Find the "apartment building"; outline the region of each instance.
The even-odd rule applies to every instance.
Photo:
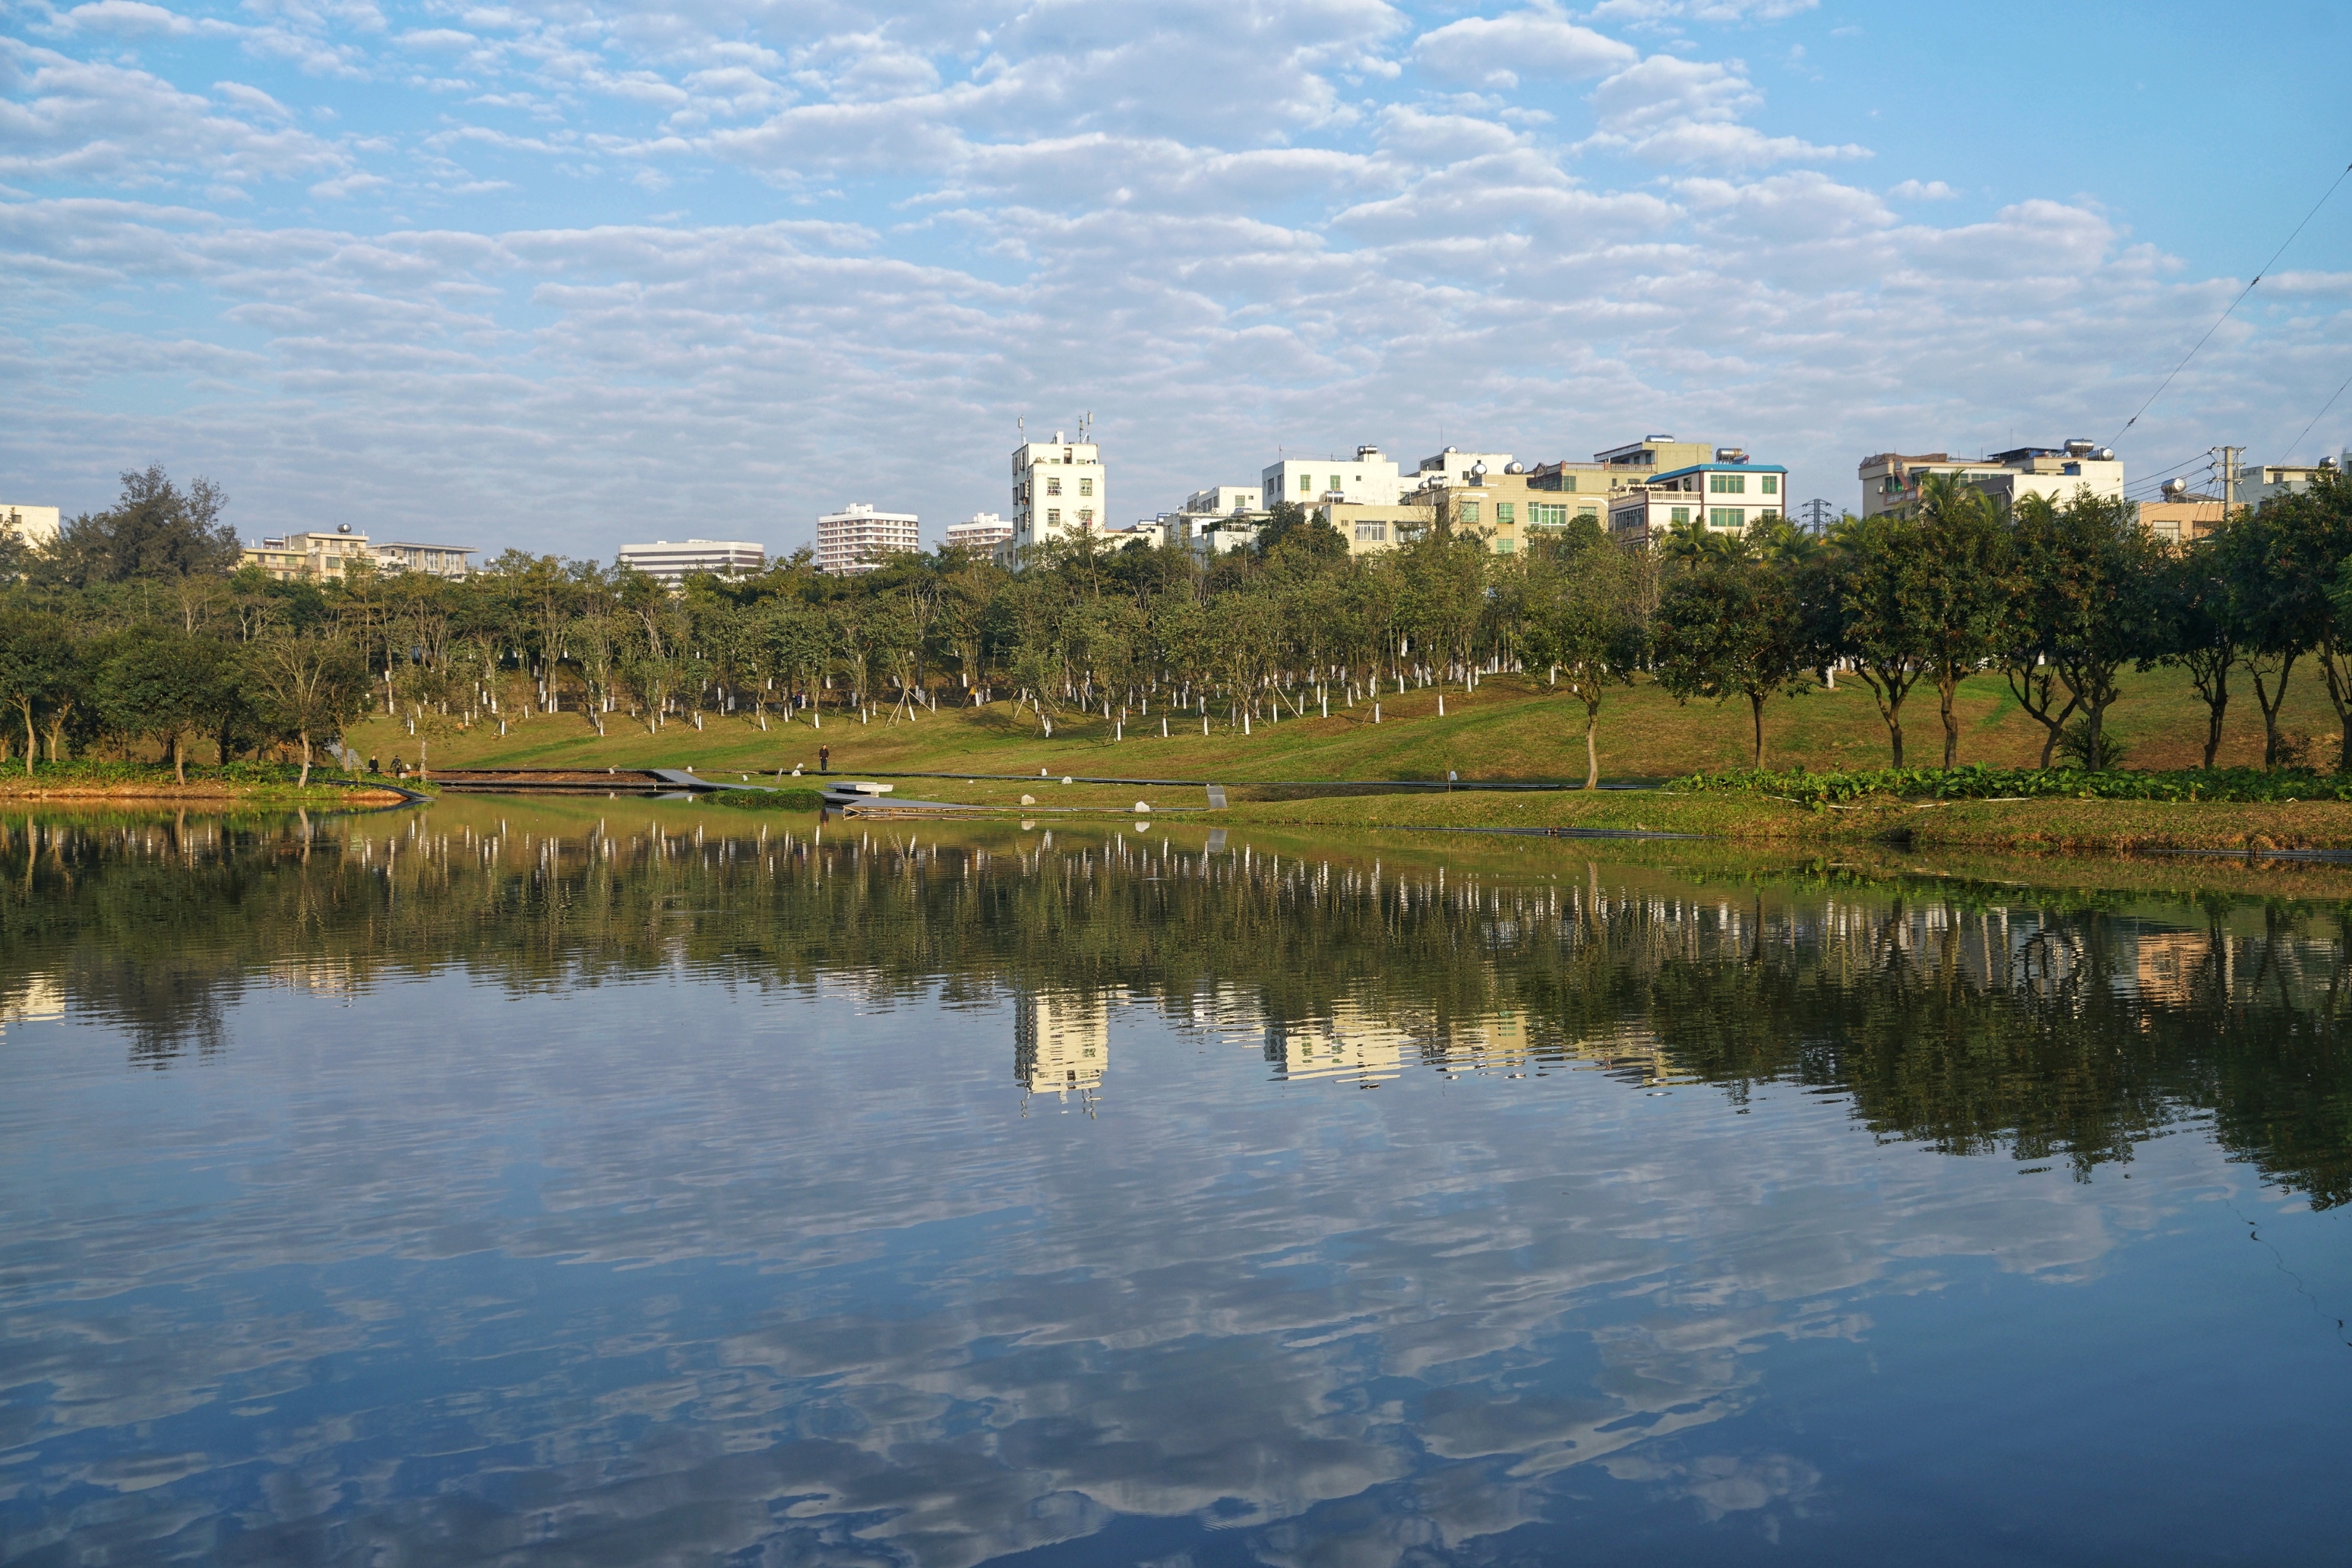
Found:
[[[9,533],[37,548],[46,548],[57,541],[61,531],[60,508],[0,502],[0,533]]]
[[[1182,514],[1200,517],[1242,514],[1266,510],[1263,503],[1264,487],[1221,486],[1192,491],[1180,510]]]
[[[2038,494],[2062,505],[2084,489],[2101,499],[2122,500],[2125,479],[2124,467],[2111,449],[2077,438],[2059,447],[2021,447],[1974,459],[1958,458],[1942,452],[1916,455],[1885,452],[1865,458],[1857,468],[1863,492],[1863,517],[1906,511],[1916,507],[1924,480],[1931,474],[1949,474],[2009,506]]]
[[[986,552],[1011,539],[1013,529],[996,513],[976,512],[967,520],[948,525],[944,531],[943,548],[960,548]]]
[[[2258,506],[2275,496],[2306,492],[2320,477],[2339,472],[2337,460],[2323,457],[2316,464],[2308,466],[2288,465],[2238,465],[2237,500],[2242,506]]]
[[[1467,484],[1474,473],[1501,474],[1514,466],[1513,455],[1504,452],[1465,452],[1449,446],[1434,456],[1421,460],[1409,489]]]
[[[1654,435],[1594,454],[1594,464],[1611,474],[1616,489],[1644,482],[1666,473],[1675,472],[1712,461],[1720,449],[1713,441],[1679,440],[1670,434]]]
[[[1097,444],[1081,439],[1071,442],[1058,430],[1053,442],[1024,443],[1012,452],[1012,535],[996,548],[1001,563],[1014,564],[1024,552],[1052,542],[1107,529],[1108,517],[1107,469]]]
[[[815,566],[820,573],[836,575],[857,574],[877,569],[890,555],[920,552],[919,516],[879,510],[870,503],[848,503],[840,510],[817,519]]]
[[[332,531],[306,531],[262,540],[240,550],[240,566],[257,565],[273,578],[283,581],[299,579],[341,580],[355,567],[377,568],[379,562],[368,537],[344,523]]]
[[[1416,498],[1423,492],[1419,491],[1391,506],[1333,502],[1320,509],[1318,515],[1343,537],[1352,555],[1381,553],[1423,535],[1435,526],[1436,515],[1433,506]]]
[[[1359,446],[1352,459],[1285,458],[1263,469],[1257,506],[1266,510],[1284,500],[1310,508],[1332,501],[1375,505],[1394,505],[1404,489],[1395,460],[1386,458],[1377,446]]]
[[[388,573],[413,572],[456,580],[464,579],[473,570],[469,557],[477,552],[477,547],[413,542],[391,542],[373,545],[378,570]]]
[[[650,576],[672,590],[679,589],[688,575],[706,573],[724,577],[755,574],[765,568],[766,557],[763,546],[749,542],[692,539],[681,542],[656,541],[652,542],[625,545],[617,554],[618,564]]]
[[[1784,466],[1753,463],[1743,449],[1718,448],[1711,460],[1653,475],[1646,482],[1628,486],[1609,498],[1608,526],[1612,537],[1628,545],[1653,545],[1677,526],[1699,522],[1710,530],[1742,532],[1765,519],[1782,516],[1786,497],[1786,469]]]

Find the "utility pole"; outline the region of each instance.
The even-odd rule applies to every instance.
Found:
[[[2218,449],[2221,455],[2220,474],[2222,484],[2225,518],[2234,513],[2236,508],[2240,469],[2239,459],[2243,450],[2242,447],[2225,446]]]

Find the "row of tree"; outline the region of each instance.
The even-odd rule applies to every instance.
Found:
[[[2147,535],[2129,504],[2089,497],[2002,510],[1978,489],[1935,479],[1914,512],[1843,521],[1823,538],[1771,519],[1743,534],[1680,528],[1656,550],[1629,550],[1582,521],[1514,555],[1465,534],[1433,532],[1366,557],[1297,508],[1282,507],[1255,549],[1205,559],[1181,549],[1071,541],[1013,573],[964,551],[904,556],[853,578],[819,574],[804,551],[743,579],[690,578],[679,593],[628,570],[510,551],[465,580],[367,570],[321,583],[234,569],[217,490],[200,480],[183,492],[152,468],[127,476],[118,507],[75,521],[51,551],[0,552],[10,583],[0,636],[0,699],[16,721],[0,745],[64,756],[143,742],[183,762],[191,738],[210,736],[223,759],[275,745],[308,752],[372,707],[423,729],[454,723],[521,724],[572,713],[602,734],[610,723],[823,723],[827,712],[915,721],[948,704],[1001,704],[1045,733],[1081,719],[1108,737],[1149,721],[1240,728],[1377,703],[1385,692],[1517,670],[1583,707],[1589,784],[1599,776],[1595,735],[1608,692],[1646,671],[1678,697],[1745,700],[1762,764],[1763,710],[1772,697],[1847,676],[1872,690],[1902,766],[1907,701],[1922,684],[1936,693],[1947,766],[1959,760],[1956,694],[1962,679],[1996,668],[2045,734],[2044,766],[2064,749],[2090,766],[2113,761],[2105,726],[2127,670],[2179,665],[2208,704],[2207,765],[2212,765],[2234,677],[2252,683],[2266,727],[2268,762],[2283,762],[2279,712],[2291,676],[2314,662],[2352,733],[2352,488],[2329,476],[2182,547]]]

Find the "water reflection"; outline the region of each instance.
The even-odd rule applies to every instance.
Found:
[[[2306,1557],[2332,1524],[2344,1346],[2312,1308],[2352,1292],[2339,1227],[2352,1127],[2336,1010],[2346,944],[2336,908],[2249,900],[2111,899],[1783,872],[1373,852],[1127,833],[814,836],[667,807],[600,817],[467,803],[426,815],[276,827],[11,824],[0,850],[5,1237],[0,1243],[0,1552],[288,1562],[350,1557],[967,1563],[1057,1546],[1082,1560],[1346,1563],[1606,1555],[1876,1561],[1892,1539],[1929,1560],[2168,1558],[2223,1545]],[[2223,1530],[2158,1482],[2174,1462],[2284,1500]],[[2084,1414],[2135,1434],[2127,1457],[2048,1439]],[[2231,1215],[2242,1210],[2299,1269],[2300,1298]]]

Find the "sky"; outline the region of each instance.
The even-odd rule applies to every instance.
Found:
[[[809,544],[817,515],[855,500],[921,514],[927,543],[975,510],[1007,513],[1016,421],[1046,435],[1093,416],[1116,525],[1174,508],[1195,488],[1253,483],[1270,462],[1378,445],[1407,468],[1446,445],[1554,461],[1657,433],[1738,446],[1791,470],[1790,495],[1858,507],[1857,461],[1873,451],[1979,452],[2083,437],[2116,447],[2137,491],[2226,442],[2257,461],[2312,460],[2351,443],[2352,338],[2352,180],[2328,193],[2352,160],[2352,10],[2320,3],[1906,5],[1840,0],[1605,0],[1591,8],[1339,0],[915,0],[887,7],[819,0],[0,0],[0,502],[100,509],[131,466],[215,479],[245,538],[312,526],[587,558],[660,537]],[[2301,223],[2301,232],[2176,379],[2147,399]]]

